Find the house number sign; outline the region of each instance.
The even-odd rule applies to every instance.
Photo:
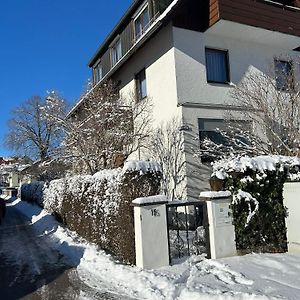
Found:
[[[151,213],[152,217],[160,217],[160,213],[158,209],[151,209]]]

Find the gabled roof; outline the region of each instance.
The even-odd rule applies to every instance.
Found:
[[[127,61],[129,57],[147,41],[161,26],[163,21],[168,17],[182,0],[173,0],[171,3],[157,19],[152,23],[147,32],[122,58],[103,78],[103,82],[107,78]],[[117,33],[122,30],[123,27],[127,25],[128,19],[131,19],[132,15],[135,11],[145,0],[136,0],[132,6],[128,9],[124,16],[115,27],[113,30],[99,48],[91,60],[90,59],[89,65],[93,64],[107,49],[108,45],[113,41]],[[67,118],[71,116],[76,110],[84,101],[89,94],[96,88],[97,88],[102,81],[100,81],[78,101],[68,114]]]

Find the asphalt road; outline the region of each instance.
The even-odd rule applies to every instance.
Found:
[[[51,242],[46,235],[39,236],[32,228],[30,220],[7,202],[7,212],[4,220],[0,228],[0,300],[27,299],[49,299],[53,300],[68,299],[123,299],[113,294],[94,290],[83,283],[77,274],[76,267],[67,262],[66,258],[57,251],[51,247]]]

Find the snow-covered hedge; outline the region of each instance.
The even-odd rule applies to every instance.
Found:
[[[20,196],[22,200],[32,203],[35,203],[41,206],[42,207],[44,182],[40,181],[41,182],[35,182],[28,184],[23,184],[20,191]]]
[[[46,210],[52,213],[69,228],[90,241],[94,242],[104,249],[124,260],[131,263],[135,263],[134,238],[134,223],[132,201],[139,197],[149,196],[158,194],[160,185],[161,173],[158,165],[150,162],[138,162],[133,161],[125,163],[124,169],[114,169],[101,171],[92,176],[74,176],[52,181],[43,187],[42,194],[42,198],[37,202],[42,204]]]
[[[300,179],[300,159],[296,157],[272,156],[259,156],[254,158],[246,157],[237,157],[233,159],[222,160],[213,164],[213,176],[218,178],[224,180],[224,188],[230,190],[234,195],[232,204],[236,234],[236,240],[238,249],[248,251],[268,251],[272,252],[285,251],[287,247],[286,238],[286,227],[285,225],[286,209],[283,204],[283,185],[286,181]]]

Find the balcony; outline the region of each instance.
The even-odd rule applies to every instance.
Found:
[[[289,6],[282,5],[284,4],[269,1],[257,0],[210,0],[210,13],[209,24],[211,26],[221,19],[261,28],[293,35],[300,37],[300,8]]]
[[[209,32],[216,34],[221,34],[224,36],[236,37],[240,39],[247,38],[257,42],[262,42],[279,46],[287,46],[294,49],[300,46],[300,1],[277,1],[275,2],[267,0],[210,0],[209,17]],[[286,5],[282,3],[291,4]]]

